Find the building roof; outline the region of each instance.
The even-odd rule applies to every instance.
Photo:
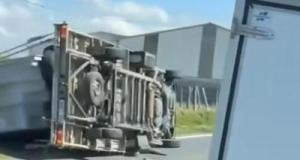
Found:
[[[162,33],[167,32],[182,30],[187,29],[193,28],[200,27],[208,25],[212,25],[217,27],[218,28],[228,31],[230,31],[231,30],[227,28],[210,22],[208,23],[206,23],[194,25],[181,27],[170,29],[162,30],[153,32],[145,33],[134,35],[129,36],[117,34],[106,32],[95,32],[91,34],[95,36],[100,36],[102,38],[109,38],[109,40],[113,40],[115,42],[122,39],[132,38],[137,37],[149,35]]]
[[[101,32],[97,32],[89,33],[92,35],[96,37],[97,37],[107,40],[111,42],[117,43],[120,39],[126,38],[127,36],[117,34],[106,32],[99,31]]]
[[[152,32],[140,34],[129,36],[123,36],[123,38],[132,38],[136,37],[149,35],[162,33],[175,31],[188,29],[193,28],[200,27],[208,25],[212,25],[217,27],[218,28],[228,31],[229,31],[231,30],[227,28],[210,22],[208,23],[206,23],[194,25],[181,27],[170,29],[163,30],[159,31]]]

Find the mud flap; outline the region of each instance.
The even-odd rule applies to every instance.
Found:
[[[152,148],[151,147],[149,143],[148,139],[146,135],[139,135],[137,136],[138,146],[140,150],[140,153],[143,153],[154,154],[166,156],[166,154],[157,150],[156,150]]]

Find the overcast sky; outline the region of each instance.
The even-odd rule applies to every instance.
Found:
[[[65,20],[74,28],[86,32],[103,31],[127,35],[132,35],[159,30],[211,22],[230,28],[233,12],[235,0],[0,0],[0,51],[9,48],[26,41],[30,37],[52,32],[54,23],[59,23]]]

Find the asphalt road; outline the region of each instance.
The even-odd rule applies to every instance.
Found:
[[[167,156],[163,156],[150,154],[140,154],[135,157],[128,157],[121,155],[109,155],[101,153],[90,153],[75,151],[54,150],[50,150],[46,151],[41,149],[35,150],[25,150],[24,145],[15,143],[5,143],[0,144],[0,154],[10,157],[13,159],[28,159],[33,160],[37,159],[38,160],[47,159],[62,160],[60,159],[67,160],[72,160],[76,159],[83,160],[97,160],[101,159],[110,160],[207,160],[209,152],[211,137],[198,137],[194,138],[187,138],[181,139],[181,148],[175,149],[168,149],[158,148],[159,151],[167,154]],[[6,158],[2,158],[0,157],[1,160]]]

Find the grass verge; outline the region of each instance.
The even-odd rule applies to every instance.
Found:
[[[212,133],[214,128],[215,122],[215,116],[216,114],[215,109],[200,109],[196,110],[190,109],[178,108],[176,112],[176,134],[177,136],[184,135],[201,134],[206,133]]]

